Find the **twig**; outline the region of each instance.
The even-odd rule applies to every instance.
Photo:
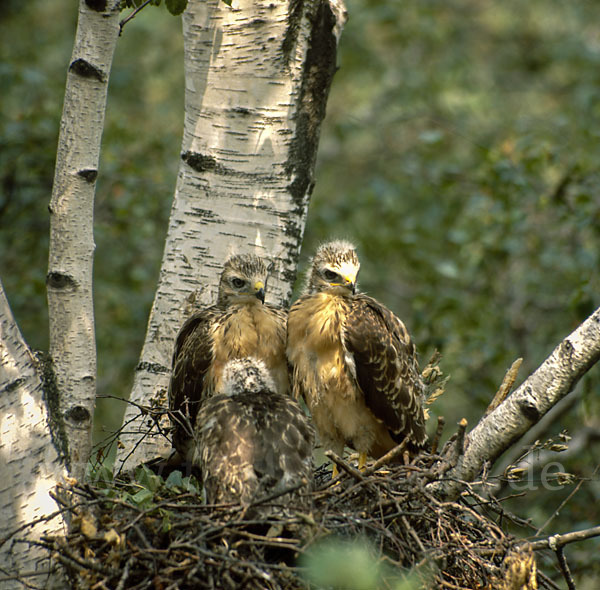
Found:
[[[465,437],[466,429],[468,425],[468,422],[466,418],[462,418],[458,423],[458,427],[456,443],[456,451],[458,458],[464,453],[465,447]]]
[[[517,358],[512,364],[506,373],[500,386],[494,397],[482,417],[483,418],[490,414],[494,410],[506,399],[516,379],[520,367],[523,361],[523,358]]]
[[[143,544],[147,549],[151,549],[153,547],[152,546],[148,541],[146,537],[138,525],[139,524],[134,524],[132,528],[136,533]],[[136,516],[136,520],[139,518],[139,514],[137,518]]]
[[[345,471],[355,479],[360,482],[363,482],[365,479],[362,473],[351,466],[346,462],[331,451],[325,451],[325,455],[331,460],[339,467]]]
[[[547,549],[554,549],[570,543],[588,539],[593,537],[600,536],[600,526],[598,526],[569,533],[553,535],[544,539],[529,542],[525,541],[522,543],[528,543],[532,550]]]
[[[566,504],[579,490],[585,480],[581,479],[572,491],[561,503],[555,511],[537,531],[536,530],[535,536],[538,536],[553,519],[559,514],[562,509]],[[598,466],[594,472],[594,476],[598,468]]]
[[[262,498],[260,498],[255,501],[250,503],[248,507],[252,507],[260,505],[271,501],[286,494],[293,492],[307,485],[307,481],[302,481],[297,483],[282,490],[279,490]]]
[[[445,418],[442,416],[438,416],[438,420],[437,425],[436,432],[435,432],[431,447],[431,454],[436,454],[439,444],[445,423]]]
[[[131,556],[126,563],[118,584],[115,590],[124,590],[126,581],[129,576],[130,569],[134,562],[134,558],[135,557]]]
[[[455,435],[454,442],[451,448],[451,457],[448,462],[451,468],[457,465],[459,458],[464,454],[465,448],[465,439],[466,429],[469,422],[463,417],[458,424],[458,429]]]
[[[422,554],[426,554],[426,550],[423,545],[421,540],[413,528],[409,523],[405,516],[401,516],[400,518],[406,529],[415,541],[417,544]]]
[[[120,21],[119,26],[119,37],[122,34],[125,24],[131,20],[144,8],[153,0],[145,0],[145,2],[133,10],[131,14],[127,17]]]
[[[567,584],[569,590],[576,590],[576,587],[572,577],[568,563],[565,557],[563,547],[557,547],[555,551],[560,569]]]
[[[407,442],[406,437],[402,442],[393,448],[373,463],[373,465],[364,470],[365,471],[361,474],[365,477],[372,474],[385,464],[391,462],[401,455],[405,449]]]
[[[538,570],[537,573],[539,579],[547,588],[551,588],[554,590],[562,590],[560,586],[559,586],[551,579],[542,572]]]
[[[0,582],[16,581],[20,581],[24,578],[30,577],[34,577],[50,575],[55,573],[55,569],[43,569],[45,570],[40,570],[21,572],[17,574],[0,577]]]

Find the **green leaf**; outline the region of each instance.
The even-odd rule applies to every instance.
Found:
[[[187,477],[183,479],[183,487],[186,491],[190,493],[197,494],[199,493],[199,487],[195,484],[197,484],[197,480],[193,477]]]
[[[130,496],[130,500],[135,504],[139,506],[145,505],[150,503],[153,498],[153,492],[147,489],[142,489],[135,494]]]
[[[162,482],[162,478],[156,475],[146,466],[142,465],[136,472],[136,479],[139,484],[152,492],[154,492],[161,486]]]
[[[87,479],[92,482],[99,486],[103,484],[111,483],[113,480],[113,475],[112,470],[103,464],[92,467],[88,467]]]
[[[179,15],[185,10],[187,6],[188,0],[166,0],[166,6],[170,13],[175,16]]]
[[[184,488],[184,483],[181,471],[176,470],[170,473],[165,482],[166,487],[170,489],[173,488]]]
[[[232,0],[223,0],[223,2],[227,5],[231,7],[232,3]]]

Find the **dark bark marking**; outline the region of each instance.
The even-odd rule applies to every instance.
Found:
[[[297,122],[295,134],[290,147],[290,156],[286,165],[286,172],[294,178],[288,189],[299,213],[304,210],[306,199],[314,182],[313,175],[320,132],[321,123],[325,115],[328,95],[337,66],[337,40],[333,30],[337,21],[327,2],[320,2],[311,24],[311,36],[309,41],[297,106]],[[302,5],[304,0],[294,0]]]
[[[83,423],[91,420],[91,414],[85,407],[81,406],[74,406],[65,412],[65,418],[79,427]]]
[[[562,342],[561,347],[561,354],[569,360],[570,360],[572,356],[574,351],[574,347],[570,340],[566,339]]]
[[[272,174],[254,173],[240,172],[221,164],[212,156],[197,153],[190,151],[186,151],[181,154],[182,160],[197,172],[201,173],[206,172],[212,172],[216,174],[228,176],[237,178],[246,179],[263,184],[273,180],[275,178]]]
[[[215,222],[219,222],[219,219],[217,215],[214,211],[210,210],[197,208],[193,208],[190,214],[195,217],[200,217],[198,218],[210,220]]]
[[[105,77],[102,70],[93,65],[86,60],[80,58],[75,60],[71,63],[69,67],[69,71],[81,76],[85,78],[93,78],[101,82],[105,82]]]
[[[219,166],[215,158],[214,157],[201,154],[190,151],[185,151],[181,156],[182,160],[197,172],[216,171]]]
[[[98,12],[102,12],[106,11],[107,4],[107,0],[85,0],[86,5],[92,10]]]
[[[63,273],[57,272],[49,272],[46,278],[46,283],[48,287],[56,289],[68,289],[75,290],[77,287],[77,283],[74,278],[69,275]]]
[[[523,415],[529,420],[534,423],[538,422],[541,416],[538,409],[531,400],[525,399],[520,399],[517,403],[518,406]],[[531,395],[531,389],[527,388],[526,392]]]
[[[300,28],[300,24],[302,17],[305,0],[289,0],[289,13],[290,15],[287,28],[284,37],[281,47],[285,63],[287,66],[297,41],[298,32]]]
[[[1,391],[7,393],[12,391],[16,389],[26,381],[24,378],[17,378],[8,383],[7,385],[3,387]]]
[[[234,113],[245,115],[250,115],[252,112],[249,108],[237,106],[232,108],[231,111]]]
[[[170,368],[168,368],[158,363],[152,363],[144,361],[139,363],[136,367],[136,371],[144,371],[155,374],[165,374],[170,372]]]
[[[55,448],[59,457],[70,472],[71,468],[68,439],[60,405],[60,394],[57,384],[52,359],[49,354],[39,351],[34,352],[42,382],[42,398],[46,405],[48,412],[48,427],[53,445]]]
[[[250,27],[258,27],[263,25],[267,23],[268,22],[267,20],[263,18],[257,17],[252,20],[249,24]]]
[[[96,169],[82,169],[77,172],[77,174],[83,178],[89,183],[93,183],[97,178],[98,174],[98,170]]]

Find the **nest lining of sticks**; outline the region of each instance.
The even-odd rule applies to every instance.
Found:
[[[266,498],[250,508],[230,505],[211,506],[203,503],[201,494],[162,487],[149,495],[149,504],[136,505],[123,499],[118,489],[130,484],[116,480],[110,486],[75,483],[58,497],[72,524],[66,537],[48,537],[42,540],[67,572],[72,588],[91,589],[186,588],[203,589],[291,589],[329,586],[310,577],[310,556],[324,539],[360,539],[369,544],[373,567],[382,571],[376,585],[382,588],[400,588],[401,579],[409,575],[410,588],[537,589],[535,562],[530,552],[519,548],[517,540],[506,534],[487,514],[491,505],[469,488],[455,503],[438,499],[427,485],[443,478],[451,464],[438,455],[422,454],[409,465],[373,466],[362,473],[335,457],[341,474],[332,482],[328,465],[316,469],[311,511],[295,509],[294,505],[278,506],[278,497]],[[256,518],[262,507],[269,512],[267,517]],[[343,588],[334,583],[328,587]]]

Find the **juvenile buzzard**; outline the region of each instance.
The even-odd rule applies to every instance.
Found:
[[[426,436],[422,404],[423,386],[418,368],[415,348],[404,325],[391,311],[371,297],[354,291],[360,266],[354,246],[347,241],[333,241],[320,246],[313,259],[305,292],[290,309],[288,322],[287,356],[292,369],[292,385],[295,396],[304,397],[324,446],[341,456],[345,444],[360,452],[359,467],[364,467],[367,455],[378,458],[407,438],[408,449],[413,451],[425,444]]]
[[[289,387],[285,349],[286,313],[264,302],[268,271],[264,260],[253,254],[233,255],[225,262],[220,279],[216,304],[193,315],[184,323],[177,337],[174,351],[172,373],[169,389],[169,403],[173,428],[173,445],[183,460],[191,460],[193,426],[201,403],[215,392],[220,391],[224,365],[230,360],[252,356],[262,361],[275,383],[277,391],[286,393]]]
[[[286,394],[280,395],[264,363],[255,359],[248,358],[229,361],[225,366],[218,393],[204,402],[196,418],[194,463],[201,471],[208,503],[239,503],[247,505],[255,500],[294,488],[295,490],[273,501],[277,504],[286,504],[292,500],[305,505],[312,475],[312,454],[315,431],[296,401]]]

